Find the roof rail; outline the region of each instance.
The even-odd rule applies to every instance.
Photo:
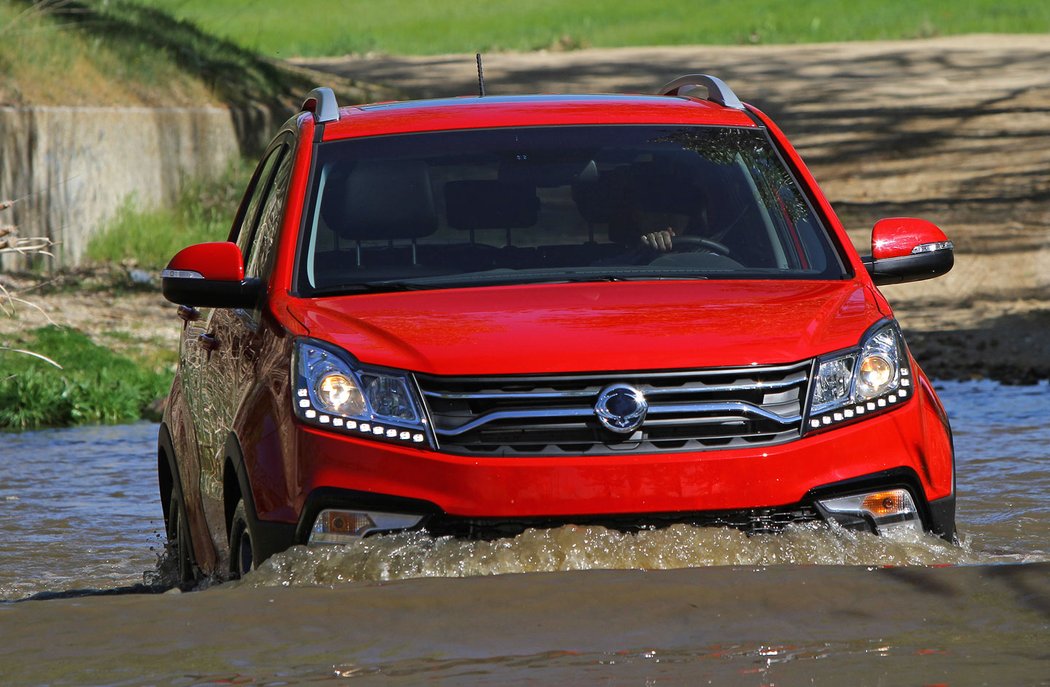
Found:
[[[304,100],[300,112],[312,112],[317,123],[324,123],[339,120],[339,107],[333,89],[326,87],[319,87],[310,91]]]
[[[686,95],[690,91],[698,87],[704,87],[707,92],[707,99],[728,108],[744,110],[744,106],[729,86],[719,78],[704,74],[689,74],[678,78],[665,85],[658,91],[658,95]]]

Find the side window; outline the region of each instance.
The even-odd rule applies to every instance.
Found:
[[[269,187],[265,192],[265,199],[259,212],[255,234],[246,254],[246,276],[256,277],[266,280],[270,275],[276,255],[276,246],[283,217],[294,155],[286,152],[280,161]]]
[[[247,255],[257,221],[260,208],[270,187],[270,182],[275,168],[287,147],[283,146],[273,150],[259,166],[253,178],[245,199],[242,203],[245,208],[238,225],[233,228],[230,239],[238,244],[243,254]]]

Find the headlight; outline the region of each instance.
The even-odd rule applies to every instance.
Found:
[[[331,345],[307,339],[300,339],[295,342],[292,364],[293,403],[296,414],[305,423],[344,431],[348,433],[414,444],[426,443],[429,435],[424,417],[416,400],[408,373],[364,367],[352,362],[350,356]]]
[[[322,377],[316,386],[318,404],[325,410],[332,413],[348,416],[356,416],[364,414],[367,409],[364,396],[355,380],[337,372],[329,372]]]
[[[807,429],[814,430],[851,420],[860,416],[887,408],[901,402],[910,396],[911,374],[901,336],[895,324],[890,323],[869,334],[855,350],[835,354],[818,360],[811,390]]]
[[[902,363],[906,362],[896,329],[891,326],[880,329],[864,343],[856,378],[855,399],[865,401],[882,396],[899,386]]]

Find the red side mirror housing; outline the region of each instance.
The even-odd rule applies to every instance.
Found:
[[[193,245],[182,250],[174,256],[162,273],[162,291],[166,299],[177,304],[199,307],[255,308],[265,290],[265,285],[258,279],[244,277],[244,261],[239,247],[233,242],[212,242]]]
[[[942,275],[950,271],[954,264],[954,246],[944,233],[934,224],[925,220],[913,218],[890,218],[877,221],[873,228],[871,241],[872,255],[862,260],[876,285],[894,284],[928,279]]]

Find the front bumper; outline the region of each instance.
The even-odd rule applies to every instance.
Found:
[[[818,496],[858,491],[873,483],[877,489],[899,484],[912,494],[926,528],[950,539],[954,532],[954,468],[950,431],[928,384],[922,384],[910,402],[889,412],[776,446],[680,453],[507,458],[459,456],[332,433],[302,426],[295,429],[296,483],[288,485],[287,507],[272,513],[259,512],[260,520],[282,521],[309,529],[320,503],[398,513],[426,513],[431,531],[469,535],[514,523],[513,527],[570,522],[637,523],[643,526],[681,521],[739,526],[761,532],[765,521],[825,519],[814,504]]]
[[[955,538],[955,495],[929,503],[918,495],[918,478],[908,470],[896,470],[814,489],[800,503],[774,508],[756,508],[731,511],[584,515],[569,517],[482,518],[453,516],[443,512],[435,504],[386,495],[322,488],[311,494],[296,530],[295,544],[317,543],[311,533],[320,515],[326,512],[370,513],[381,523],[380,515],[399,517],[413,522],[412,527],[384,529],[380,527],[371,530],[365,536],[404,529],[422,530],[433,536],[452,536],[475,539],[491,539],[515,536],[531,528],[552,528],[566,525],[606,527],[627,532],[664,527],[676,524],[727,527],[753,534],[776,533],[791,525],[834,521],[848,529],[880,533],[880,529],[871,518],[845,516],[828,513],[821,502],[844,496],[903,488],[914,498],[918,513],[917,525],[949,541]]]

